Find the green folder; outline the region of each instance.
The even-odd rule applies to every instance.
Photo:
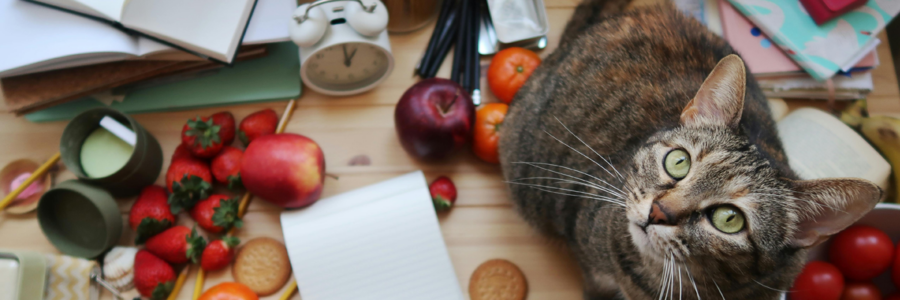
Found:
[[[235,63],[233,67],[225,67],[213,75],[136,90],[126,95],[125,100],[121,102],[114,102],[110,107],[129,114],[192,109],[202,107],[228,105],[255,102],[284,100],[298,98],[301,93],[301,81],[299,73],[299,65],[298,48],[291,42],[269,44],[267,56],[261,58]],[[84,98],[25,115],[26,119],[33,122],[44,122],[70,119],[84,111],[106,105],[90,97]]]

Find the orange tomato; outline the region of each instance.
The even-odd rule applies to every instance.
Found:
[[[199,297],[198,300],[259,300],[258,296],[248,287],[242,284],[234,282],[224,282],[210,288]]]
[[[535,52],[519,47],[511,47],[503,50],[495,54],[491,61],[487,74],[488,84],[491,90],[498,99],[508,104],[512,101],[517,92],[536,68],[540,65],[541,59]]]
[[[481,159],[490,163],[499,163],[498,146],[501,126],[508,110],[508,105],[503,103],[489,103],[481,106],[476,112],[476,118],[473,136],[473,152]]]

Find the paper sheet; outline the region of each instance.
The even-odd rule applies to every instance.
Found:
[[[286,244],[301,297],[305,300],[357,299],[445,299],[460,300],[464,298],[443,240],[425,179],[421,172],[414,172],[400,177],[322,200],[307,208],[282,213],[281,220]]]

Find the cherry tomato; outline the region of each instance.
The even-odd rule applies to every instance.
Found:
[[[487,74],[488,84],[491,90],[497,98],[507,104],[511,102],[517,92],[536,68],[540,65],[541,61],[540,57],[533,51],[518,47],[511,47],[503,50],[495,54],[491,61]]]
[[[839,300],[844,288],[844,278],[838,269],[833,265],[829,263],[821,261],[812,261],[807,264],[799,275],[795,280],[793,286],[790,290],[790,300]]]
[[[896,247],[896,253],[895,253],[893,266],[892,275],[893,282],[896,287],[900,288],[900,247]],[[894,295],[900,295],[900,293],[898,293]]]
[[[500,135],[501,126],[508,110],[508,105],[503,103],[491,103],[480,106],[476,112],[476,122],[473,135],[473,152],[481,159],[490,163],[499,163],[498,146]]]
[[[882,231],[874,227],[862,225],[855,225],[839,233],[835,236],[829,249],[829,259],[842,273],[847,279],[855,281],[868,281],[890,268],[894,253],[894,245],[888,236]]]
[[[874,284],[870,283],[847,283],[842,294],[841,300],[882,300],[881,294],[878,288]]]
[[[888,296],[883,299],[884,300],[900,300],[900,293],[895,293],[893,294]]]

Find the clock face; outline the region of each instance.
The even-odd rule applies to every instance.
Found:
[[[315,53],[305,61],[307,79],[313,84],[319,87],[330,90],[351,90],[360,88],[370,85],[385,76],[389,68],[389,59],[384,51],[380,48],[371,44],[351,42],[351,43],[336,44],[320,50]]]

